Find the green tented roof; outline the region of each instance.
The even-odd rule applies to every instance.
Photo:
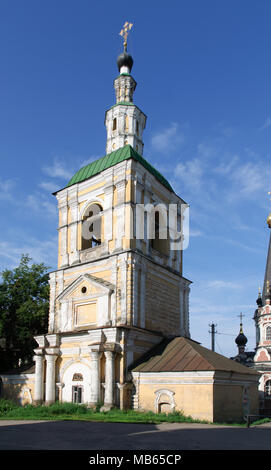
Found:
[[[72,177],[67,186],[68,187],[72,185],[83,181],[90,178],[107,169],[125,160],[132,158],[142,164],[150,173],[156,177],[156,179],[168,189],[173,192],[172,188],[168,181],[149,163],[138,153],[129,145],[127,145],[93,162],[82,168]]]

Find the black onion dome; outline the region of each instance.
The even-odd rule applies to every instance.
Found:
[[[258,298],[257,298],[256,302],[259,307],[262,307],[263,304],[261,295],[259,294]]]
[[[117,63],[119,71],[120,71],[121,67],[125,66],[129,68],[130,72],[131,71],[133,64],[133,60],[132,56],[125,51],[119,55],[117,59]]]
[[[248,341],[246,336],[241,332],[240,332],[236,339],[235,340],[235,341],[238,347],[239,346],[245,346],[247,342]]]

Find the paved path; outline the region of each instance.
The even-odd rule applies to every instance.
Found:
[[[148,424],[100,423],[81,421],[6,421],[0,420],[0,450],[93,450],[97,449],[103,450],[199,450],[271,450],[271,423],[256,427],[244,428],[184,423],[165,423],[157,425]]]

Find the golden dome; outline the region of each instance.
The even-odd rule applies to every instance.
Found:
[[[270,213],[267,219],[267,223],[270,229],[271,227],[271,213]]]

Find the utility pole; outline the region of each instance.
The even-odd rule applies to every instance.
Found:
[[[210,328],[211,326],[211,331],[208,332],[211,333],[211,347],[212,351],[215,351],[215,333],[216,335],[217,331],[215,331],[215,327],[218,326],[213,323],[210,325],[209,323]]]

